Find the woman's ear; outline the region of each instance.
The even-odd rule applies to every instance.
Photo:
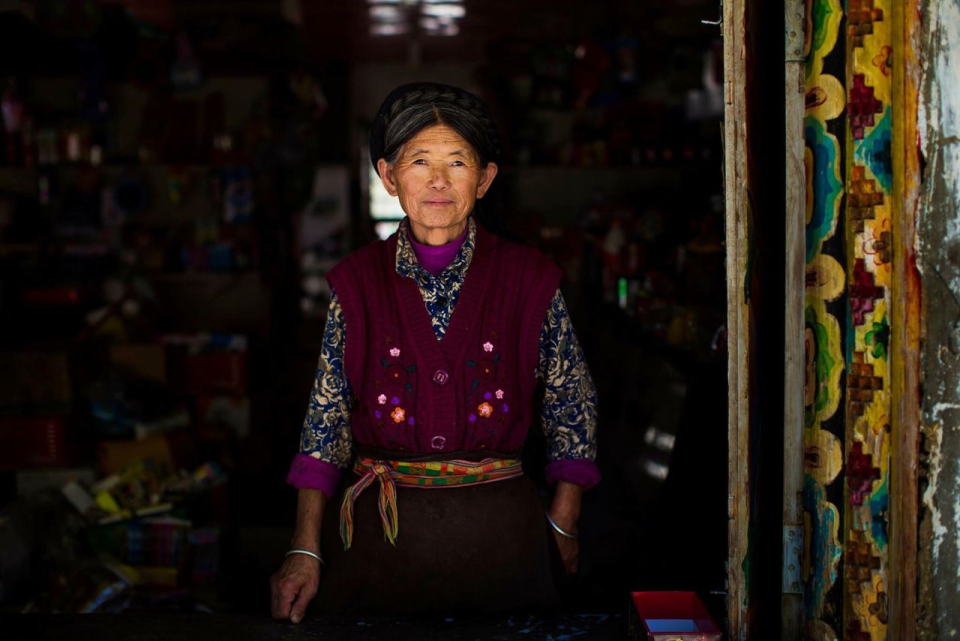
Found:
[[[486,194],[498,172],[498,168],[497,164],[493,162],[489,162],[483,169],[481,173],[481,179],[478,185],[476,197],[480,200]]]
[[[395,197],[399,194],[394,180],[393,171],[393,166],[388,163],[384,158],[380,158],[377,162],[377,169],[383,185],[388,194]]]

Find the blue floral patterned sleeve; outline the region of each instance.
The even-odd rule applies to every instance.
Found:
[[[547,457],[551,461],[582,459],[594,459],[596,455],[597,394],[580,345],[573,328],[562,293],[558,290],[551,303],[541,332],[539,354],[539,375],[545,386],[541,421],[548,445]]]
[[[331,298],[323,339],[320,359],[301,435],[300,453],[327,462],[341,468],[347,467],[352,461],[352,437],[350,422],[353,394],[343,368],[345,325],[340,304],[334,291]]]

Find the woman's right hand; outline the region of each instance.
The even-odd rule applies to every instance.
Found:
[[[321,563],[313,557],[303,554],[294,554],[287,557],[279,570],[271,577],[272,607],[273,619],[289,620],[296,625],[302,620],[308,605],[318,591],[321,569]]]

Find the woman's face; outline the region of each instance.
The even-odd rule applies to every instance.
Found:
[[[447,125],[435,125],[421,131],[402,147],[394,164],[390,165],[383,159],[378,160],[378,170],[387,193],[398,197],[402,208],[409,218],[414,238],[421,243],[437,245],[452,241],[462,233],[476,200],[484,196],[496,175],[497,167],[494,162],[482,167],[473,146]]]

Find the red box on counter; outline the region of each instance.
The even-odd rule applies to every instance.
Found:
[[[708,610],[694,592],[674,591],[658,591],[654,592],[631,592],[630,624],[630,638],[645,641],[720,641],[722,632],[710,616]]]
[[[58,467],[68,465],[66,434],[66,421],[64,417],[54,416],[44,417],[8,417],[0,418],[0,469],[10,470],[40,467]]]

